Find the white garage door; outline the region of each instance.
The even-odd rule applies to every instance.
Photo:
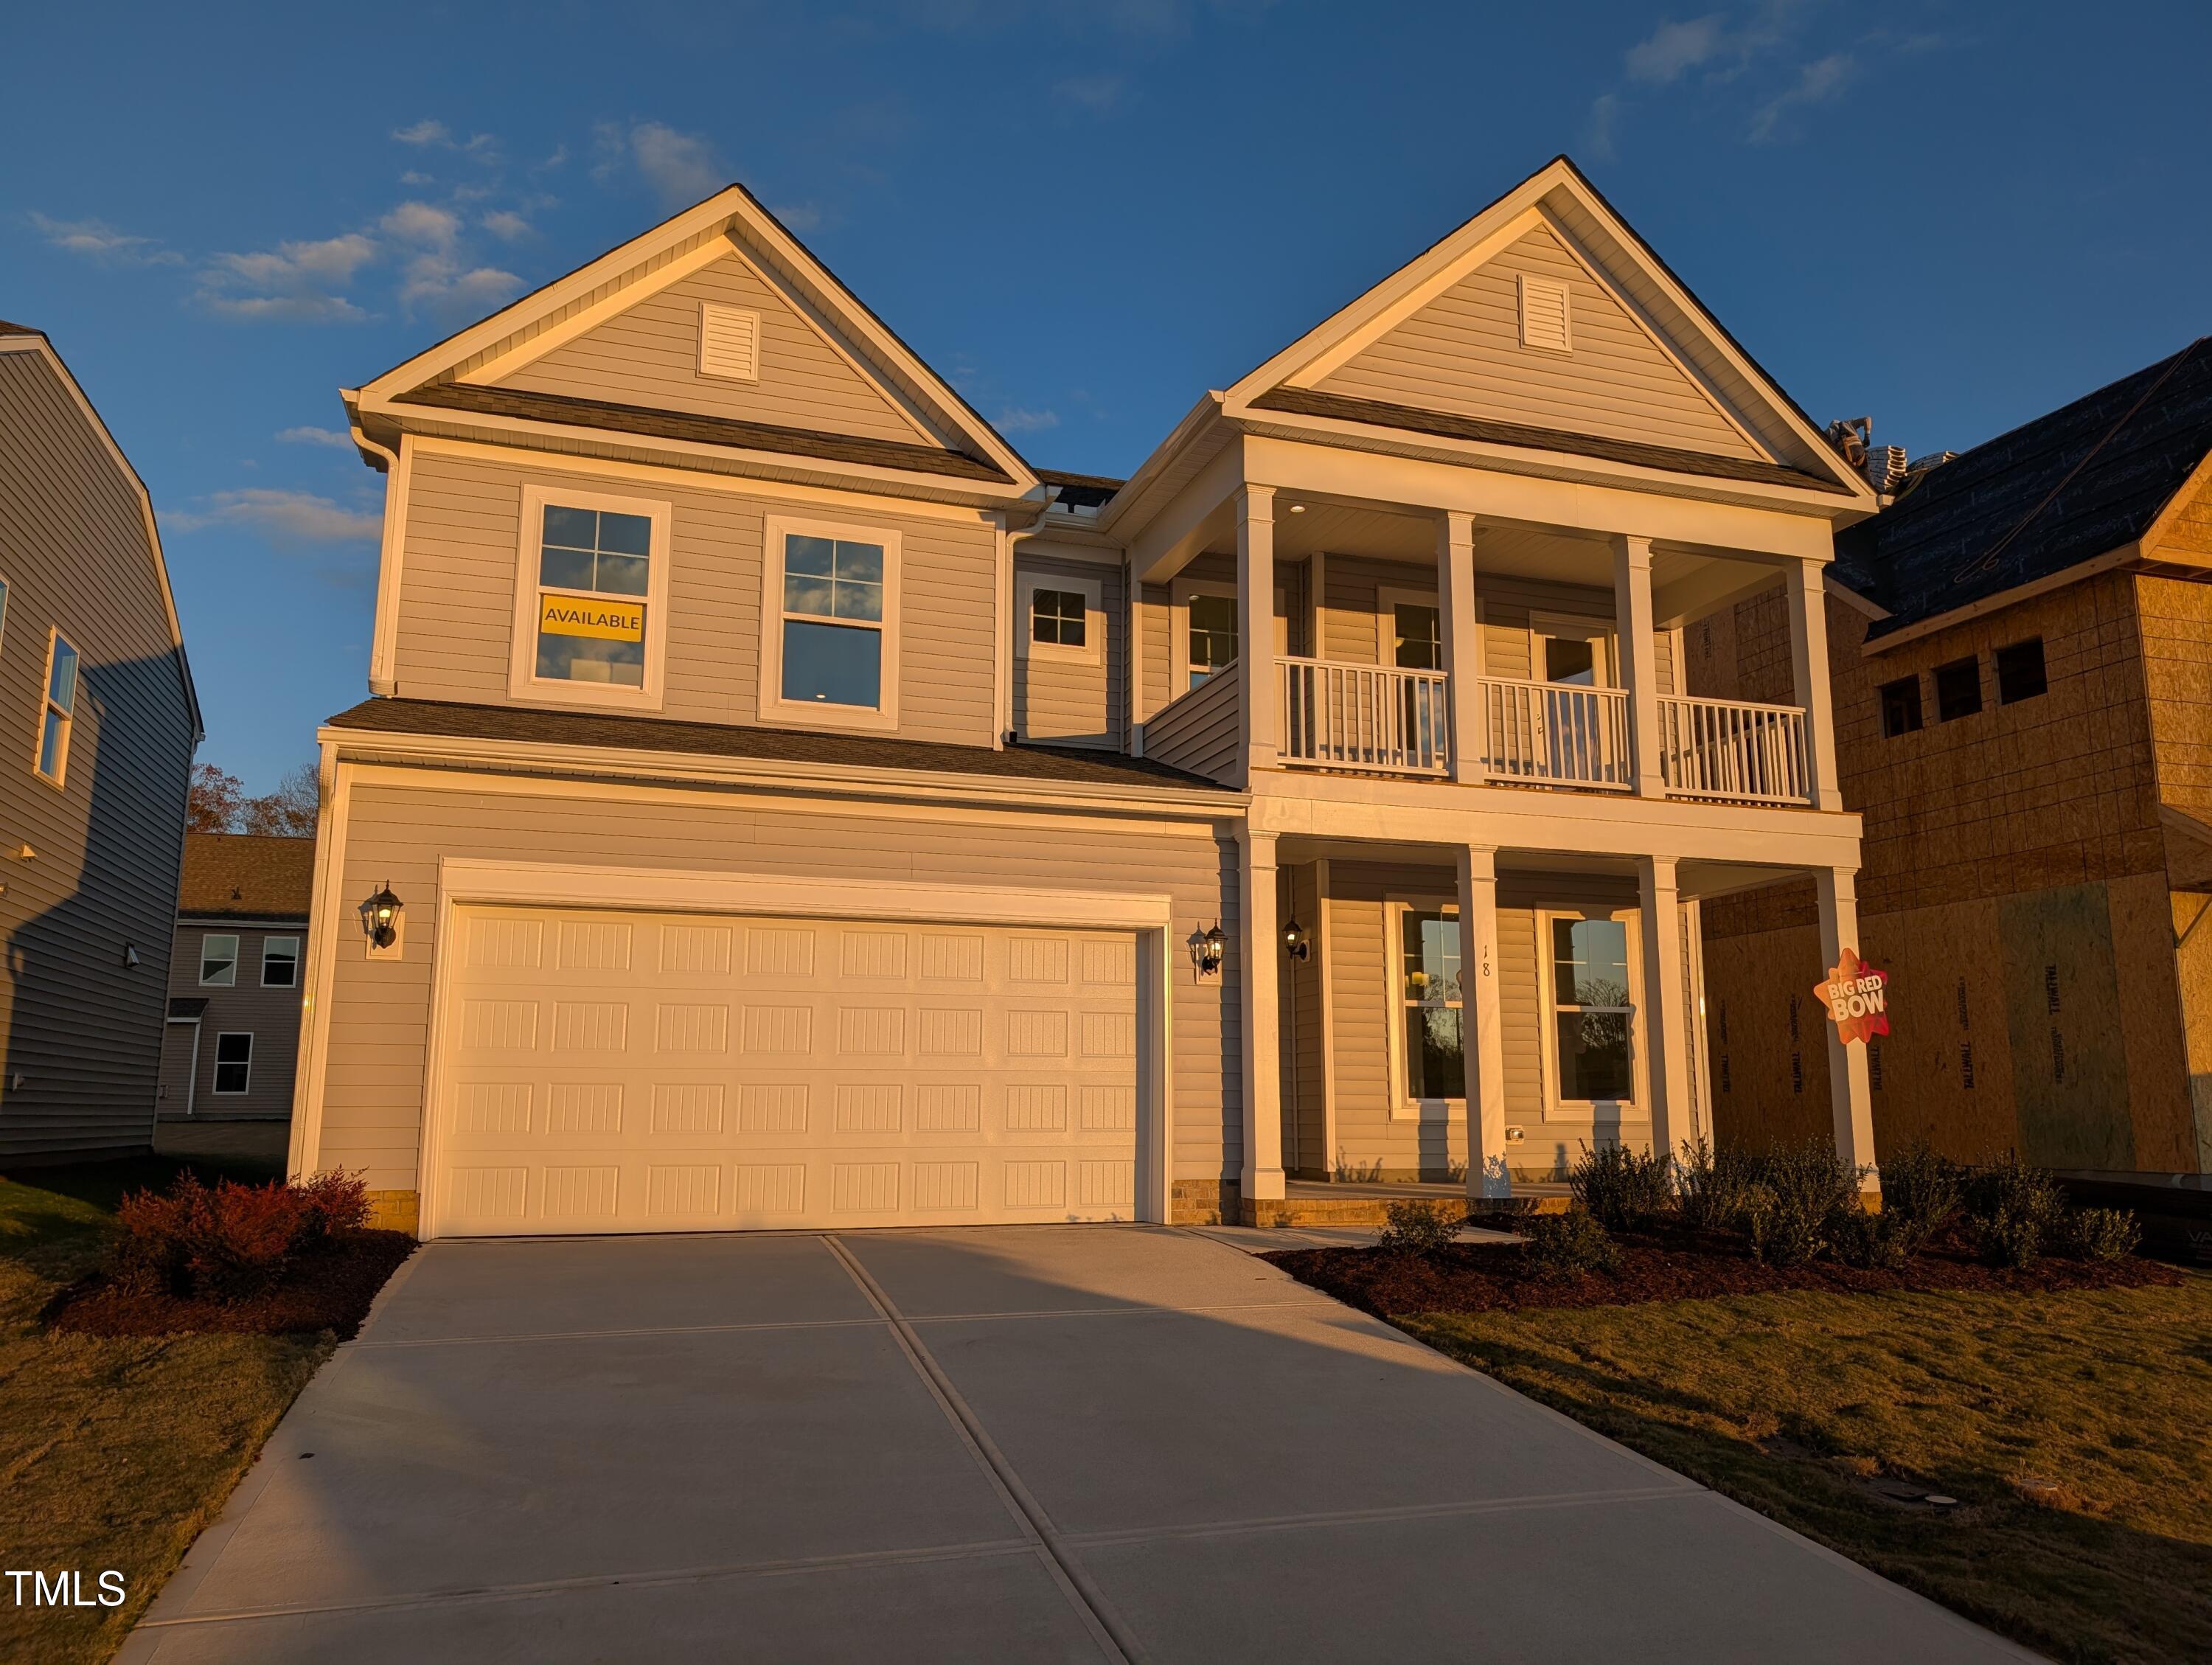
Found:
[[[1135,1210],[1138,1038],[1134,936],[1125,933],[534,908],[459,909],[455,986],[445,1010],[434,1228],[441,1235],[647,1231],[1132,1218]]]

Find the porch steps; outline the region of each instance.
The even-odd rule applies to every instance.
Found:
[[[1388,1223],[1387,1208],[1395,1201],[1423,1201],[1441,1212],[1476,1215],[1512,1215],[1565,1212],[1568,1200],[1565,1187],[1518,1188],[1513,1199],[1470,1204],[1462,1188],[1447,1185],[1291,1182],[1283,1200],[1244,1200],[1240,1224],[1256,1226],[1380,1226]]]

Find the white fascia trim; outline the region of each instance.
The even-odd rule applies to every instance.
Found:
[[[368,684],[372,694],[387,696],[397,693],[398,634],[408,506],[409,477],[414,442],[411,435],[401,434],[396,452],[367,438],[356,414],[349,411],[350,433],[358,448],[385,459],[386,496],[381,536],[378,586],[374,618]]]
[[[760,914],[792,917],[885,919],[905,921],[1139,930],[1168,929],[1174,922],[1173,900],[1168,895],[957,884],[891,879],[845,879],[830,885],[816,878],[445,857],[440,862],[440,893],[443,902],[647,908],[662,911]]]
[[[659,784],[739,785],[767,789],[921,801],[973,803],[993,807],[1032,807],[1119,811],[1202,820],[1242,817],[1250,800],[1245,793],[1163,786],[1156,787],[1047,781],[1033,777],[930,775],[914,771],[609,748],[586,748],[548,743],[425,736],[326,726],[318,732],[318,741],[349,762],[390,761],[641,781]]]

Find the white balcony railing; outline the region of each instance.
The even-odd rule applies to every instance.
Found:
[[[1634,776],[1629,737],[1629,696],[1622,690],[1485,678],[1480,681],[1483,723],[1481,763],[1486,777],[1499,781],[1626,790],[1633,788]]]
[[[1278,658],[1281,724],[1279,756],[1285,765],[1340,769],[1401,775],[1435,776],[1448,774],[1450,760],[1449,679],[1444,672],[1292,657]]]
[[[1799,708],[1662,695],[1658,701],[1661,773],[1669,795],[1774,804],[1808,804],[1805,713]]]

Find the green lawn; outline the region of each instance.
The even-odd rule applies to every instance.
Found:
[[[213,1335],[121,1340],[43,1331],[36,1316],[53,1294],[95,1263],[117,1201],[126,1188],[166,1186],[179,1165],[161,1158],[65,1169],[26,1169],[0,1178],[0,1557],[8,1569],[82,1570],[88,1598],[102,1570],[121,1571],[130,1598],[119,1610],[21,1607],[0,1594],[0,1658],[14,1665],[74,1665],[107,1659],[201,1528],[213,1519],[285,1409],[332,1348],[328,1339]],[[195,1164],[208,1178],[221,1170]]]
[[[2184,1286],[2040,1295],[1766,1295],[1655,1304],[1408,1316],[1394,1320],[1414,1336],[1881,1573],[2061,1661],[2212,1661],[2212,1274],[2190,1273]],[[1961,1501],[1948,1512],[1895,1503],[1877,1494],[1882,1478],[1916,1481]]]

